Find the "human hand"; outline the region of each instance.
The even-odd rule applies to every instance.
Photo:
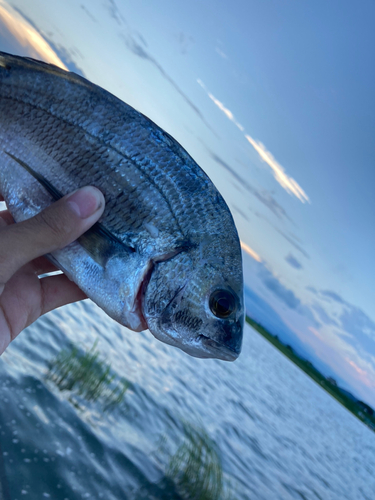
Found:
[[[66,246],[90,228],[102,215],[105,203],[102,193],[96,188],[86,187],[64,197],[31,219],[16,224],[8,211],[0,211],[0,354],[2,354],[11,341],[24,329],[45,313],[66,304],[87,298],[85,294],[63,274],[38,278],[42,274],[58,270],[44,255]],[[4,200],[0,193],[0,201]]]

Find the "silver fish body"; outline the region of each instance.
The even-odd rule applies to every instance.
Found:
[[[0,189],[14,218],[18,222],[34,216],[57,198],[85,185],[94,185],[102,191],[106,200],[106,208],[99,224],[77,241],[51,255],[59,266],[80,288],[112,318],[133,330],[138,331],[148,328],[159,340],[178,347],[193,356],[235,360],[241,351],[244,316],[242,262],[239,240],[232,216],[224,200],[208,177],[181,146],[174,139],[146,117],[98,86],[77,75],[48,64],[0,52]]]

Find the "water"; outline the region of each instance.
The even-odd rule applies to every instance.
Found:
[[[155,340],[148,332],[137,334],[117,325],[89,301],[63,308],[44,317],[21,334],[1,359],[0,412],[0,440],[9,492],[8,497],[13,500],[32,499],[156,499],[178,498],[173,478],[167,474],[172,464],[182,467],[176,458],[191,429],[205,430],[220,451],[226,493],[222,498],[265,500],[285,499],[310,500],[373,500],[375,493],[375,434],[358,421],[247,325],[242,356],[233,364],[212,360],[197,360]],[[103,411],[103,398],[87,401],[85,397],[62,391],[46,377],[50,361],[74,342],[81,348],[91,348],[96,340],[102,356],[111,366],[111,373],[127,378],[131,385],[122,401],[110,411]]]

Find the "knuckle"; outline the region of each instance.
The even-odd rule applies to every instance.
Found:
[[[45,210],[40,213],[37,218],[41,224],[43,224],[49,231],[52,235],[56,237],[60,237],[61,233],[61,226],[60,222],[50,210]]]
[[[17,265],[16,259],[17,255],[16,253],[13,253],[13,260],[10,266],[9,257],[9,253],[0,250],[0,296],[5,285],[12,275],[14,271],[14,265]]]
[[[0,255],[0,296],[2,292],[6,282],[7,282],[9,278],[8,274],[6,267],[6,261],[3,260]]]
[[[55,243],[56,242],[64,241],[69,234],[73,231],[74,226],[67,216],[63,211],[59,211],[55,209],[46,209],[36,216],[35,220],[36,224],[44,226],[48,233],[48,239],[52,239]]]

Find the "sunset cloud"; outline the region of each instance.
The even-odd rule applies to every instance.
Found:
[[[241,244],[241,248],[249,255],[258,262],[261,262],[262,260],[260,256],[252,249],[246,244],[242,241],[239,243]]]
[[[18,42],[21,46],[28,50],[31,56],[53,64],[63,69],[68,70],[68,69],[55,52],[47,42],[30,23],[29,23],[15,10],[2,0],[0,0],[0,22],[6,27],[9,32]]]
[[[371,363],[367,363],[361,359],[355,361],[348,357],[344,357],[345,360],[351,368],[354,373],[352,373],[353,378],[356,378],[360,380],[360,382],[370,388],[375,388],[375,376],[374,367]],[[350,369],[347,370],[350,371]]]

